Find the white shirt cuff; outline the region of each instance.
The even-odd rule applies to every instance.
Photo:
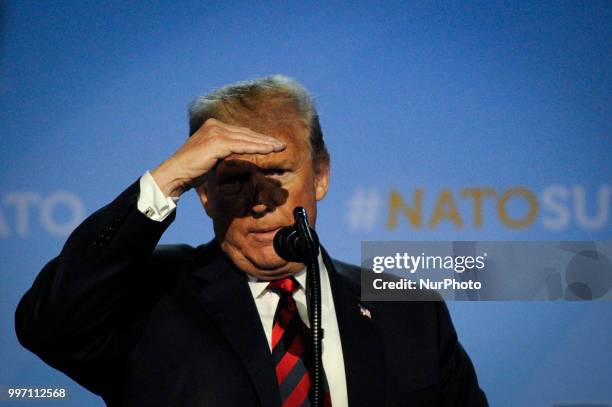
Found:
[[[140,193],[138,198],[137,207],[139,211],[152,220],[161,222],[174,211],[176,207],[176,202],[180,199],[177,197],[166,197],[157,184],[149,171],[146,171],[144,175],[140,178]]]

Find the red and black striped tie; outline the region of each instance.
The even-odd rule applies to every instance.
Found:
[[[310,376],[308,369],[309,359],[309,350],[308,329],[300,317],[292,294],[299,287],[294,278],[285,278],[269,283],[268,288],[277,292],[280,296],[274,319],[272,334],[272,355],[275,362],[276,374],[281,396],[282,407],[310,407],[309,393],[311,385]],[[325,374],[323,373],[323,385],[325,390],[324,407],[331,407],[331,399]]]

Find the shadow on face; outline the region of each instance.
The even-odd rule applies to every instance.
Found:
[[[260,218],[286,202],[289,194],[287,190],[283,188],[280,181],[269,177],[271,170],[263,169],[251,162],[238,159],[222,160],[215,170],[214,175],[209,182],[209,189],[210,215],[215,221],[217,228],[216,233],[220,236],[225,236],[225,232],[234,219],[247,217]]]

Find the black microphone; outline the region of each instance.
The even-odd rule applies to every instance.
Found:
[[[308,244],[301,238],[299,230],[300,227],[309,233],[315,248],[319,248],[319,242],[318,237],[314,229],[310,228],[307,223],[306,210],[301,207],[296,207],[294,211],[295,224],[293,225],[281,228],[276,234],[273,240],[273,246],[278,255],[286,261],[294,262],[298,262],[306,264],[309,260],[311,255],[309,251]]]

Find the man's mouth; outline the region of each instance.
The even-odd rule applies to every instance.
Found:
[[[274,227],[258,228],[250,230],[249,234],[254,240],[266,243],[270,243],[273,239],[276,234],[281,227],[279,225]]]

